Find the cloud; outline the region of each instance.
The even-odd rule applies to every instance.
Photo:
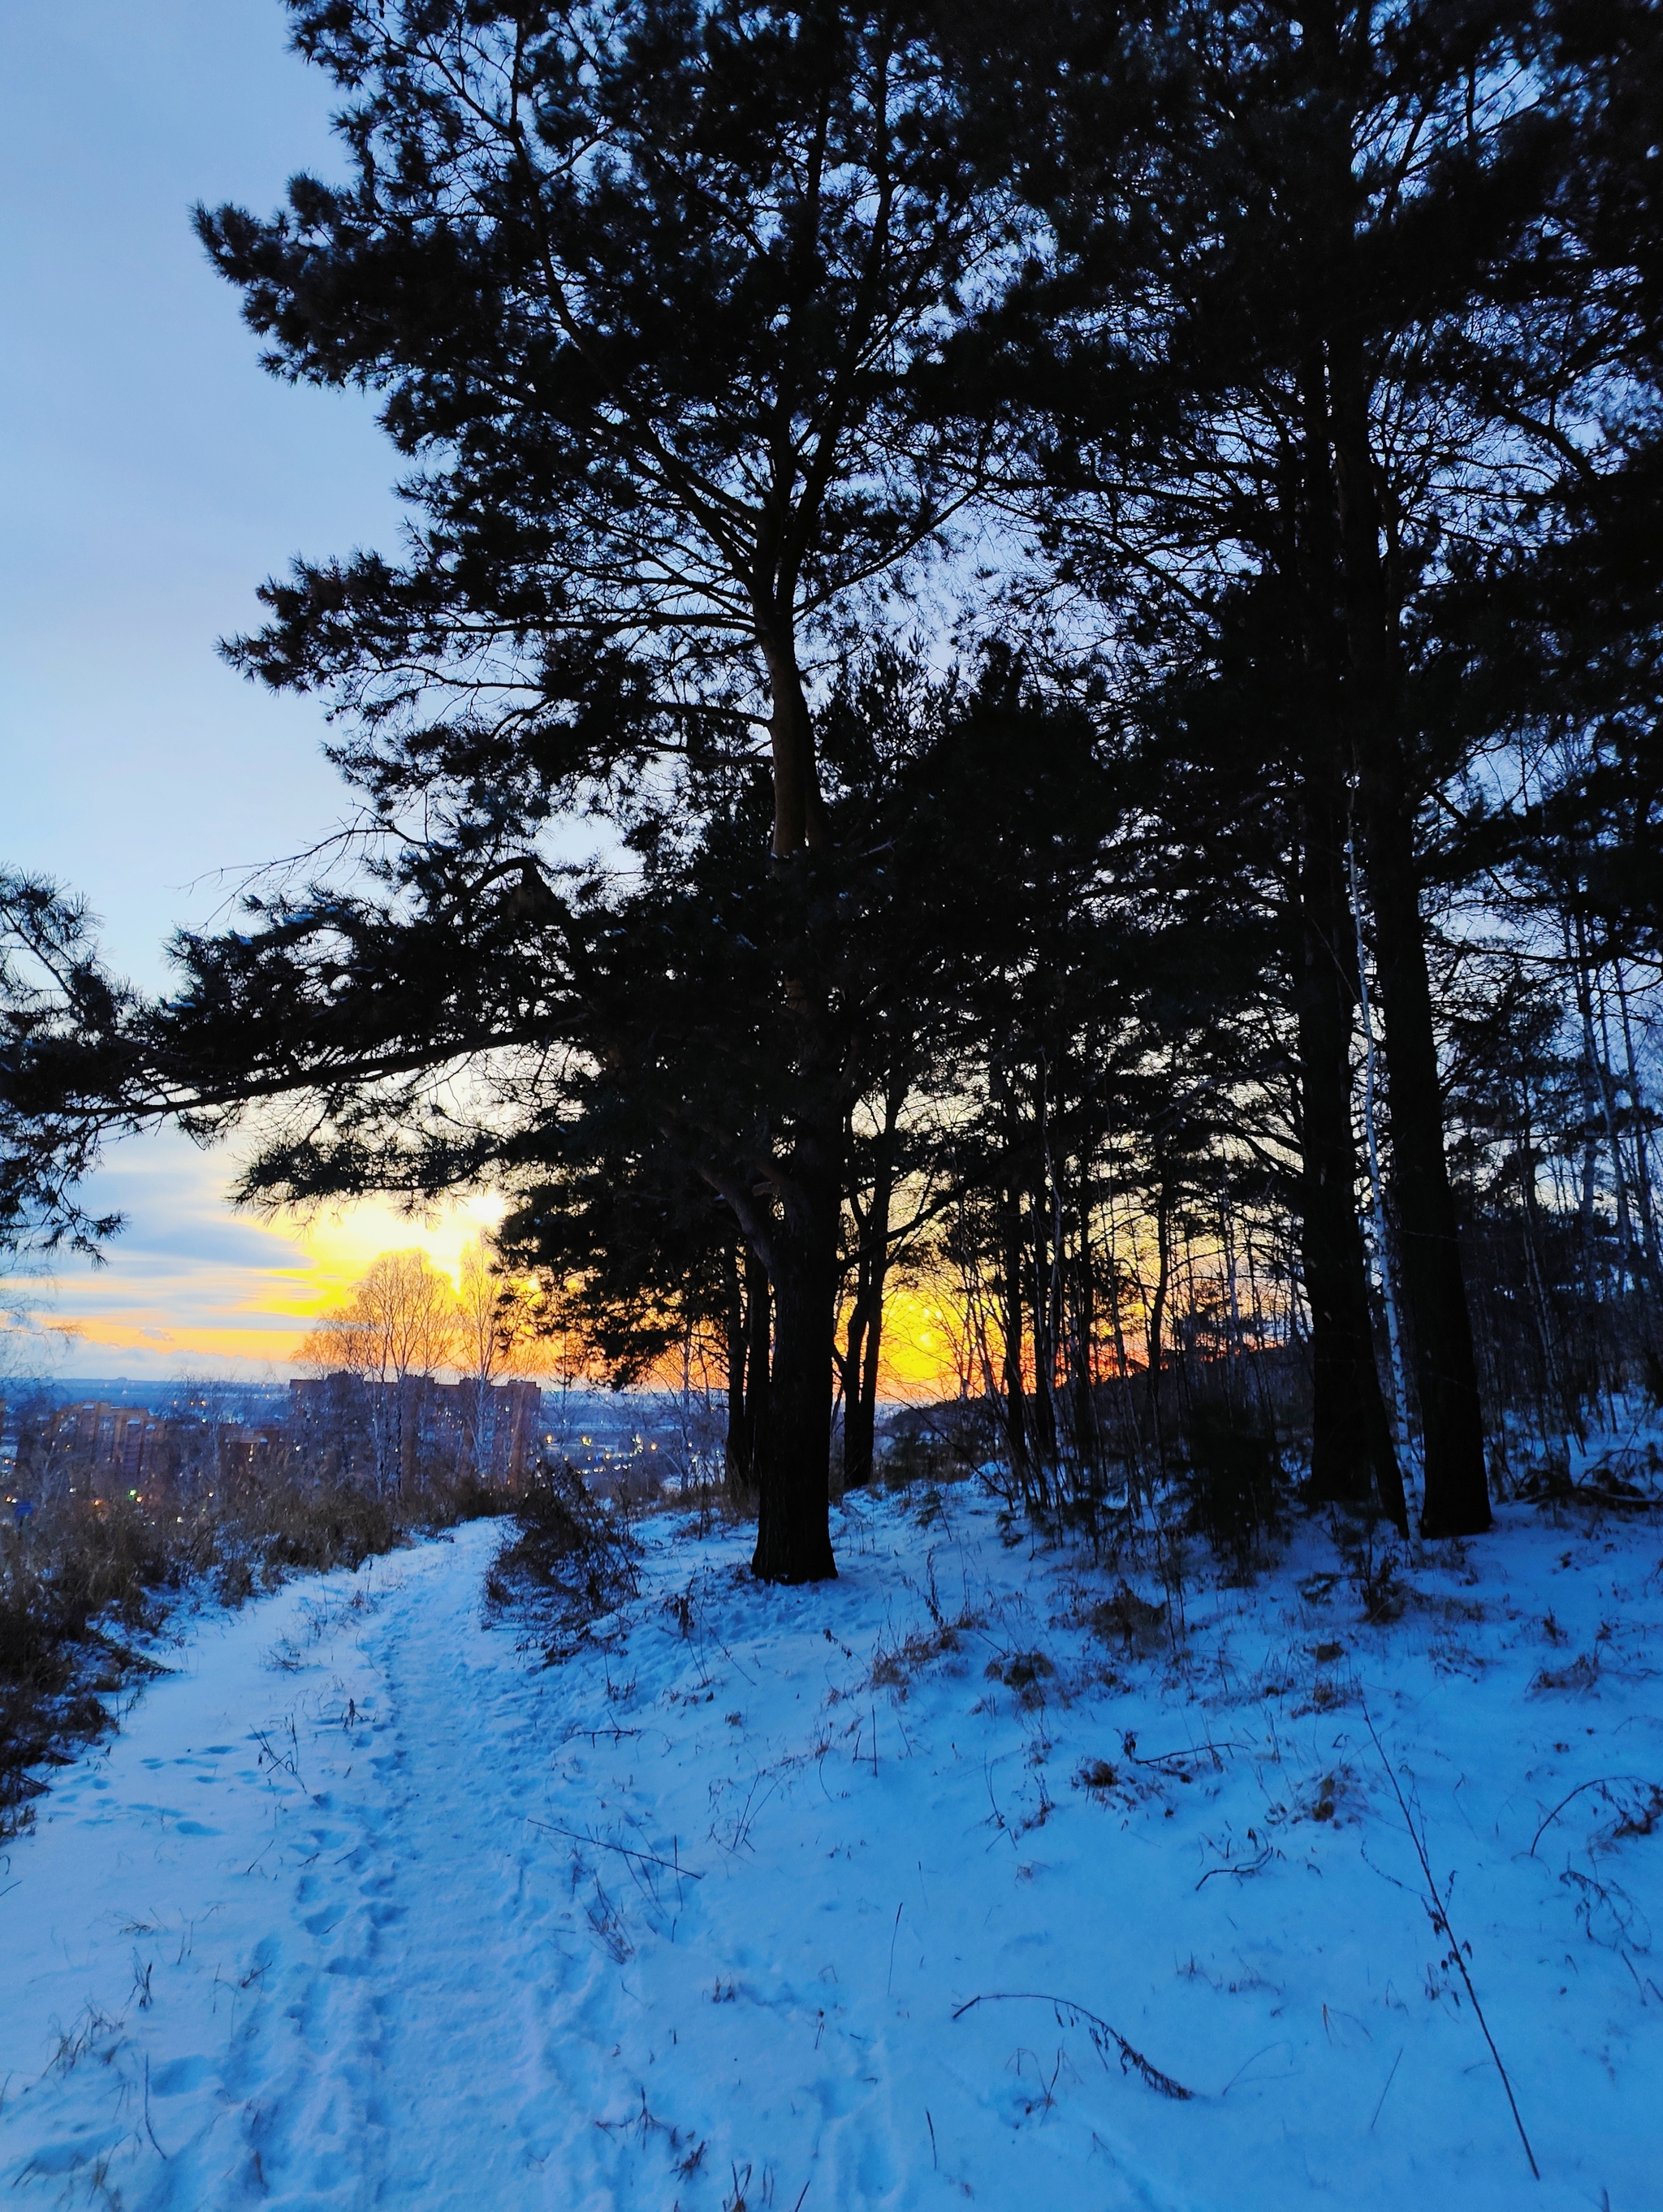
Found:
[[[226,1193],[235,1172],[234,1154],[202,1152],[176,1133],[164,1130],[129,1140],[114,1150],[88,1195],[99,1211],[118,1207],[128,1215],[128,1229],[109,1246],[105,1267],[68,1263],[58,1279],[51,1320],[77,1333],[63,1366],[66,1376],[124,1373],[139,1380],[199,1365],[246,1375],[290,1369],[294,1346],[312,1318],[333,1304],[380,1251],[418,1246],[454,1279],[464,1245],[500,1217],[501,1205],[484,1197],[448,1207],[430,1220],[411,1219],[387,1201],[367,1201],[307,1222],[264,1222],[232,1210]]]

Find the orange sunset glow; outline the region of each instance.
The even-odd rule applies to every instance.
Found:
[[[336,1304],[380,1252],[420,1248],[454,1283],[464,1247],[501,1218],[501,1201],[481,1196],[413,1218],[386,1200],[366,1201],[310,1218],[262,1220],[233,1208],[228,1194],[235,1160],[164,1136],[118,1160],[112,1181],[129,1221],[101,1268],[66,1267],[42,1322],[58,1342],[53,1370],[61,1375],[161,1378],[199,1372],[252,1380],[280,1379],[295,1370],[297,1345],[314,1320]],[[897,1288],[886,1300],[880,1389],[884,1398],[916,1401],[958,1391],[957,1332],[948,1304],[925,1287]]]
[[[315,1317],[335,1304],[379,1253],[418,1246],[454,1281],[464,1246],[501,1218],[501,1203],[478,1200],[452,1205],[425,1218],[407,1217],[388,1201],[367,1201],[307,1220],[258,1218],[233,1208],[228,1195],[235,1159],[225,1152],[203,1152],[166,1134],[117,1152],[104,1182],[128,1218],[101,1267],[65,1265],[39,1320],[62,1346],[56,1369],[64,1376],[163,1377],[198,1371],[257,1380],[292,1371],[296,1345]]]

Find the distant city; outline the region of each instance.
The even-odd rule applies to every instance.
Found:
[[[295,1424],[316,1425],[306,1402],[324,1387],[315,1382],[254,1383],[217,1378],[143,1379],[78,1376],[9,1380],[0,1401],[0,1471],[9,1487],[17,1477],[19,1433],[42,1425],[57,1435],[103,1438],[102,1454],[115,1471],[139,1474],[145,1437],[203,1428],[251,1445]],[[719,1439],[707,1408],[670,1392],[544,1388],[531,1400],[532,1385],[507,1384],[491,1394],[523,1397],[515,1425],[526,1462],[539,1456],[569,1462],[595,1490],[652,1494],[719,1462]],[[447,1387],[428,1384],[429,1394],[443,1399]]]

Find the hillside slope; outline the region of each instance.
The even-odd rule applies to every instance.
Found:
[[[854,1504],[840,1517],[838,1583],[780,1592],[749,1582],[744,1539],[651,1522],[640,1595],[575,1658],[548,1668],[481,1612],[492,1523],[202,1622],[108,1747],[64,1774],[0,1876],[0,2173],[20,2202],[164,2206],[665,2208],[919,2206],[1223,2208],[1653,2205],[1663,2163],[1663,1530],[1507,1510],[1493,1537],[1429,1555],[1375,1595],[1377,1624],[1320,1528],[1250,1589],[1189,1582],[1177,1620],[1080,1554],[1042,1550],[964,1486]],[[1539,2190],[1472,1999],[1476,1991],[1544,2179]]]

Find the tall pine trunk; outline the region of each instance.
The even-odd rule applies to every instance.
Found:
[[[769,1331],[767,1315],[766,1273],[748,1246],[734,1246],[725,1255],[727,1423],[725,1451],[725,1486],[730,1503],[743,1509],[754,1495],[754,1432],[760,1399],[758,1384],[767,1373]],[[762,1322],[761,1343],[755,1342],[759,1318]],[[756,1303],[759,1286],[763,1298],[760,1312]]]
[[[1356,745],[1363,822],[1365,878],[1373,910],[1403,1279],[1421,1419],[1423,1462],[1423,1534],[1439,1537],[1481,1533],[1490,1526],[1482,1413],[1454,1194],[1444,1146],[1444,1115],[1416,849],[1416,811],[1399,732],[1400,671],[1381,545],[1381,522],[1358,345],[1347,331],[1330,347],[1330,392],[1346,581],[1346,615],[1352,696],[1350,722]]]
[[[1423,1464],[1423,1534],[1435,1538],[1482,1533],[1492,1524],[1484,1462],[1484,1437],[1469,1307],[1460,1259],[1456,1209],[1444,1147],[1442,1098],[1411,824],[1401,783],[1387,763],[1383,773],[1364,771],[1363,787],[1368,810],[1368,876],[1375,921],[1376,951],[1389,1092],[1391,1145],[1400,1237],[1399,1254],[1421,1419]]]
[[[826,842],[827,827],[816,766],[813,726],[798,666],[788,608],[782,605],[759,611],[757,634],[769,678],[774,794],[774,873],[785,891],[780,975],[797,1080],[790,1155],[780,1179],[778,1216],[766,1243],[773,1309],[773,1356],[756,1466],[759,1499],[758,1534],[751,1568],[760,1580],[795,1585],[835,1577],[829,1530],[829,1470],[845,1120],[825,978],[829,949],[809,919],[812,850]]]
[[[874,1153],[871,1195],[863,1220],[856,1212],[861,1242],[856,1261],[856,1290],[845,1364],[843,1478],[846,1488],[869,1484],[874,1472],[876,1403],[881,1353],[883,1302],[889,1259],[889,1228],[894,1192],[898,1122],[907,1093],[905,1084],[893,1081],[886,1087],[884,1118]]]
[[[1376,1361],[1367,1288],[1366,1256],[1356,1207],[1357,1164],[1353,1126],[1351,1066],[1353,995],[1347,972],[1353,933],[1338,841],[1342,825],[1332,802],[1324,805],[1308,783],[1300,870],[1301,963],[1296,1000],[1302,1102],[1302,1229],[1304,1281],[1312,1318],[1313,1416],[1311,1488],[1318,1499],[1362,1504],[1374,1498],[1406,1534],[1406,1505]]]
[[[1156,1283],[1148,1313],[1146,1342],[1146,1371],[1148,1398],[1157,1474],[1165,1471],[1168,1455],[1162,1400],[1163,1324],[1170,1277],[1170,1219],[1173,1195],[1168,1184],[1165,1146],[1157,1134],[1155,1149],[1156,1230],[1157,1243],[1157,1268]]]
[[[746,1358],[743,1418],[744,1461],[748,1489],[755,1498],[766,1431],[773,1340],[773,1311],[771,1286],[766,1266],[755,1252],[747,1249],[744,1264]]]
[[[1342,738],[1346,645],[1340,614],[1341,551],[1321,349],[1308,338],[1301,364],[1302,460],[1294,546],[1304,713],[1298,760],[1296,993],[1302,1112],[1302,1259],[1312,1328],[1313,1419],[1311,1486],[1317,1498],[1364,1504],[1373,1498],[1406,1534],[1406,1504],[1375,1354],[1364,1245],[1356,1207],[1358,1164],[1354,1134],[1351,1054],[1357,994],[1356,931],[1344,856],[1349,826]]]
[[[859,1311],[852,1321],[845,1380],[843,1480],[846,1489],[865,1486],[871,1481],[875,1465],[876,1397],[881,1352],[883,1285],[881,1279],[861,1286]]]
[[[1353,745],[1362,815],[1365,880],[1374,917],[1402,1282],[1422,1422],[1423,1480],[1422,1533],[1433,1537],[1480,1533],[1490,1526],[1482,1413],[1454,1194],[1444,1146],[1444,1118],[1416,845],[1417,800],[1404,749],[1402,669],[1371,428],[1354,225],[1359,198],[1348,118],[1356,89],[1340,56],[1337,9],[1322,3],[1304,16],[1305,46],[1332,128],[1310,220],[1324,284],[1326,427],[1338,497],[1348,734]]]
[[[1001,1331],[1003,1341],[1003,1373],[1006,1438],[1013,1479],[1025,1488],[1029,1476],[1029,1455],[1023,1357],[1024,1328],[1023,1250],[1021,1225],[1021,1191],[1014,1181],[1018,1168],[1013,1157],[1008,1166],[1014,1186],[1004,1194],[1001,1204]]]
[[[833,1333],[835,1327],[841,1187],[842,1115],[803,1116],[792,1150],[791,1188],[771,1240],[774,1347],[759,1475],[759,1521],[752,1571],[761,1579],[790,1585],[830,1578],[836,1573],[829,1536],[828,1484],[831,1440]]]

